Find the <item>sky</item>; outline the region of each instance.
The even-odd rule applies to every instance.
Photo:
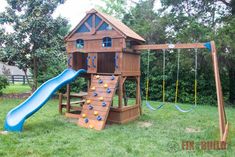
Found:
[[[93,8],[95,8],[95,6],[100,6],[105,7],[105,4],[100,0],[65,0],[65,3],[57,8],[54,14],[54,17],[56,17],[60,15],[68,19],[70,24],[71,24],[72,28],[76,26],[83,17],[85,16],[86,12]],[[4,9],[7,5],[6,0],[0,0],[0,12],[4,11]],[[155,6],[156,8],[160,8],[161,7],[160,2],[160,0],[157,0]]]

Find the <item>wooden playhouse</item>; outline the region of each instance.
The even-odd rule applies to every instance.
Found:
[[[140,116],[141,112],[140,78],[140,54],[142,50],[153,50],[157,53],[160,51],[179,49],[208,49],[211,55],[216,88],[218,112],[219,121],[220,141],[226,141],[229,125],[226,116],[221,83],[220,79],[218,61],[216,47],[214,41],[204,43],[168,44],[158,44],[144,45],[145,40],[128,27],[118,20],[110,16],[93,9],[91,9],[81,21],[65,38],[67,53],[68,51],[69,64],[74,70],[83,69],[87,70],[86,74],[82,76],[88,80],[88,88],[86,93],[71,94],[70,89],[71,85],[67,85],[67,94],[60,94],[59,108],[59,112],[62,113],[62,109],[66,108],[65,116],[79,119],[78,120],[78,125],[88,128],[93,128],[97,130],[101,130],[104,128],[107,121],[122,124],[134,120]],[[135,86],[132,90],[136,90],[135,99],[136,100],[131,103],[127,101],[125,84],[129,80],[134,82]],[[78,101],[70,101],[72,97],[78,97],[82,99]],[[66,103],[61,102],[63,97],[66,97]],[[117,94],[117,101],[113,101],[115,94]],[[72,104],[78,104],[81,106],[75,106]]]
[[[69,117],[78,118],[78,125],[99,130],[103,129],[107,121],[122,124],[134,120],[140,116],[141,110],[140,81],[140,54],[131,48],[136,45],[139,45],[145,42],[143,38],[120,21],[106,14],[100,12],[92,8],[81,21],[65,38],[67,52],[70,59],[71,67],[76,70],[81,69],[87,70],[87,74],[83,75],[88,79],[88,89],[87,94],[70,94],[70,85],[67,85],[67,92],[65,95],[60,95],[59,111],[62,112],[62,108],[66,108],[66,116]],[[125,80],[130,80],[135,82],[136,94],[135,103],[129,104],[126,98]],[[85,98],[80,101],[72,102],[69,100],[75,96]],[[113,99],[117,92],[118,100],[118,104],[114,104]],[[64,96],[68,99],[66,103],[62,103],[62,97]],[[77,103],[77,104],[81,104],[81,107],[72,105]]]

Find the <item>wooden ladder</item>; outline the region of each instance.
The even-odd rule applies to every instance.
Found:
[[[78,125],[83,127],[88,128],[99,130],[100,130],[104,129],[111,105],[112,105],[113,98],[115,94],[117,85],[118,83],[118,76],[106,76],[94,75],[91,79],[91,85],[86,98],[85,104],[84,104],[82,109],[81,116],[78,121]]]

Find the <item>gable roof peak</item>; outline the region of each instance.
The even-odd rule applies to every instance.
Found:
[[[65,37],[65,40],[69,38],[70,36],[74,34],[79,27],[85,18],[90,16],[90,14],[95,14],[101,18],[110,25],[117,31],[124,35],[126,37],[133,38],[131,39],[138,40],[144,42],[145,42],[145,39],[143,38],[119,20],[109,15],[99,11],[94,8],[87,12],[86,11],[86,15],[82,21]]]
[[[86,12],[86,14],[88,14],[97,13],[98,11],[94,8],[90,9],[92,10]]]

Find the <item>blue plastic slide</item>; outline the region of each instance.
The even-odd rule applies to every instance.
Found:
[[[12,109],[7,115],[5,122],[4,127],[6,131],[22,131],[25,120],[31,116],[41,108],[57,90],[68,83],[72,82],[75,78],[81,74],[87,72],[83,69],[81,69],[77,71],[74,70],[69,68],[69,69],[64,70],[61,74],[49,80],[40,86],[31,96],[18,106]]]

